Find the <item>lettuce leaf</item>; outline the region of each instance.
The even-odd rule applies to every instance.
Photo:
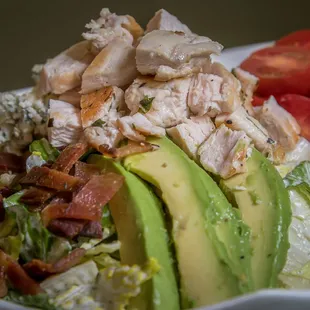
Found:
[[[29,148],[30,152],[38,154],[40,154],[43,160],[47,162],[49,161],[53,162],[56,161],[56,160],[60,153],[57,149],[52,146],[51,145],[45,138],[41,138],[43,139],[33,141],[30,145]]]
[[[20,236],[22,244],[20,250],[20,255],[23,260],[27,262],[33,259],[39,259],[45,262],[51,262],[51,253],[50,255],[51,250],[54,250],[56,245],[58,250],[57,255],[58,259],[67,254],[71,248],[71,247],[67,240],[53,235],[42,225],[40,214],[37,212],[34,213],[27,210],[26,205],[19,203],[20,197],[25,193],[21,191],[4,200],[4,206],[7,213],[15,219],[18,229],[18,235]],[[55,253],[53,253],[52,257],[55,258]]]
[[[4,300],[11,302],[12,302],[28,307],[34,307],[39,309],[48,310],[62,310],[62,308],[58,306],[56,307],[49,298],[48,295],[44,294],[32,295],[22,295],[16,292],[11,290],[5,298],[4,296]]]
[[[296,186],[302,183],[306,183],[309,187],[310,185],[310,161],[304,161],[296,167],[293,171],[288,174],[284,180],[286,186]]]

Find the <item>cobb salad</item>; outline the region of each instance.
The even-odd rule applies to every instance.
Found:
[[[44,64],[33,66],[35,86],[23,94],[8,92],[0,94],[0,298],[14,303],[41,309],[144,309],[179,310],[211,305],[265,288],[310,289],[309,263],[310,183],[310,146],[306,124],[282,107],[276,89],[262,96],[260,92],[263,77],[243,64],[230,71],[211,57],[221,53],[223,46],[207,37],[197,35],[165,9],[158,10],[144,29],[129,15],[120,16],[104,8],[98,19],[89,21],[81,40]],[[254,104],[258,95],[262,98],[260,105]]]

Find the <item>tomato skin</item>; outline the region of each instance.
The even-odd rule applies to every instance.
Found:
[[[257,90],[257,94],[263,97],[267,97],[271,95],[278,95],[290,93],[304,95],[310,95],[310,50],[293,46],[273,46],[255,52],[242,62],[240,66],[243,70],[247,71],[258,77],[260,82]]]
[[[268,100],[268,97],[261,97],[257,95],[253,95],[252,104],[254,106],[259,106],[263,105],[266,100]]]
[[[278,46],[297,46],[305,48],[310,50],[310,29],[305,29],[297,31],[296,31],[289,34],[279,39],[275,44]]]
[[[310,98],[294,94],[287,94],[280,96],[276,96],[277,102],[290,113],[293,115],[299,124],[301,128],[301,135],[310,141]]]

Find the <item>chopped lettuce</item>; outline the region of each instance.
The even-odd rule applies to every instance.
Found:
[[[136,296],[140,293],[142,284],[148,280],[159,271],[160,267],[155,259],[151,258],[143,268],[137,265],[129,266],[111,266],[104,269],[99,273],[99,277],[97,285],[96,298],[106,310],[125,310],[131,298]]]
[[[109,254],[105,253],[102,253],[98,255],[92,257],[93,260],[97,265],[100,270],[107,267],[114,266],[118,267],[120,266],[120,262],[117,260],[111,257]]]
[[[290,247],[287,258],[286,264],[279,278],[285,287],[295,289],[310,289],[310,207],[310,162],[303,162],[292,171],[284,180],[290,195],[292,214],[292,221],[289,230],[289,237]]]
[[[10,233],[11,235],[12,231],[16,226],[16,222],[13,216],[6,212],[5,215],[5,219],[0,224],[0,238],[7,237]]]
[[[101,223],[103,228],[109,228],[113,227],[114,223],[113,224],[113,219],[110,212],[108,204],[104,206],[102,210],[102,216]]]
[[[98,245],[88,250],[87,249],[86,256],[91,256],[98,255],[102,253],[106,253],[110,254],[115,252],[119,250],[121,245],[120,241],[117,240],[109,243],[101,243]]]
[[[89,261],[74,267],[63,273],[50,277],[42,282],[41,286],[46,292],[50,298],[52,298],[56,306],[60,306],[64,309],[100,309],[98,304],[95,300],[93,294],[93,289],[96,283],[98,273],[98,269],[95,263],[91,260]]]
[[[30,152],[41,156],[42,159],[47,162],[49,161],[53,162],[56,161],[56,160],[60,153],[57,149],[52,146],[51,145],[45,138],[41,138],[43,139],[33,141],[30,145],[29,148]]]
[[[14,260],[18,260],[21,251],[22,245],[22,239],[20,235],[15,235],[17,236],[9,236],[1,238],[0,239],[0,248],[7,254],[11,256]]]
[[[62,310],[62,308],[54,305],[52,300],[46,294],[30,295],[22,295],[14,291],[9,291],[7,296],[3,299],[7,301],[16,303],[27,307],[33,307],[45,310]]]
[[[296,186],[302,183],[306,183],[309,187],[310,185],[310,161],[305,161],[299,165],[291,172],[287,175],[284,181],[286,186]]]
[[[45,262],[50,262],[50,260],[55,260],[56,255],[58,259],[67,254],[71,248],[70,244],[65,239],[57,237],[50,233],[42,224],[40,215],[37,211],[36,213],[29,212],[24,204],[19,203],[20,196],[25,192],[21,191],[4,200],[4,205],[6,212],[15,219],[18,229],[18,235],[20,236],[22,244],[20,250],[20,255],[23,260],[27,262],[35,258],[40,259]],[[54,250],[57,246],[57,254]],[[51,253],[51,249],[55,252]]]

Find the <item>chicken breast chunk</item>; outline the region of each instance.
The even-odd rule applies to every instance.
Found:
[[[137,113],[132,116],[126,116],[118,119],[117,124],[119,129],[124,136],[131,140],[136,141],[144,141],[146,136],[155,136],[159,137],[161,136],[165,136],[165,129],[161,127],[153,125],[142,113]]]
[[[253,95],[257,88],[258,87],[259,79],[255,76],[245,71],[240,68],[234,68],[233,73],[241,83],[243,98],[243,103],[244,107],[249,114],[249,115],[254,116],[254,112],[252,104]]]
[[[67,102],[77,107],[80,107],[81,96],[80,92],[80,88],[76,88],[71,90],[70,90],[60,95],[59,94],[58,100]]]
[[[123,40],[131,45],[143,34],[143,30],[133,17],[128,15],[120,16],[110,12],[108,8],[105,8],[101,10],[99,19],[95,20],[90,20],[92,21],[85,26],[89,30],[81,35],[86,39],[92,42],[93,50],[94,53],[98,53],[106,46],[112,41],[117,38]]]
[[[77,87],[81,85],[81,79],[82,75],[94,58],[94,55],[90,51],[90,43],[86,41],[82,41],[74,45],[54,58],[50,60],[44,65],[42,70],[40,76],[38,87],[38,91],[40,95],[44,95],[49,93],[60,94]]]
[[[85,94],[101,88],[105,86],[116,86],[121,87],[131,84],[138,74],[136,67],[135,54],[135,48],[124,41],[119,39],[116,39],[107,45],[96,57],[84,73],[82,77],[82,88],[81,93]]]
[[[197,151],[200,145],[208,138],[215,128],[214,124],[209,117],[205,115],[200,117],[191,117],[190,119],[186,119],[185,122],[174,127],[166,129],[167,133],[176,144],[193,160],[197,160]]]
[[[264,104],[256,116],[260,123],[266,128],[272,139],[276,141],[283,147],[285,151],[290,151],[294,149],[299,139],[301,129],[295,118],[288,112],[278,104],[275,98],[272,95]]]
[[[139,111],[144,114],[149,121],[154,125],[166,128],[171,127],[183,122],[189,115],[186,101],[190,83],[190,78],[184,78],[176,79],[166,82],[161,82],[155,81],[151,78],[147,77],[138,77],[133,83],[125,92],[125,101],[132,115]]]
[[[246,159],[249,146],[251,141],[249,137],[247,137],[246,133],[242,131],[233,131],[223,125],[222,125],[212,133],[209,137],[198,149],[198,155],[201,163],[205,170],[219,175],[223,178],[226,179],[236,174],[241,173],[246,171]]]
[[[219,54],[223,47],[219,43],[215,42],[208,38],[191,34],[185,34],[182,32],[177,32],[162,30],[154,30],[144,36],[137,47],[136,56],[137,68],[140,73],[144,75],[155,75],[155,80],[162,81],[167,81],[171,79],[190,75],[202,71],[203,66],[210,65],[210,55],[214,53]]]
[[[148,23],[146,27],[146,33],[156,30],[165,30],[177,32],[182,32],[186,34],[190,34],[192,33],[190,29],[184,24],[175,16],[163,9],[160,9],[160,10],[156,12],[154,16]]]
[[[84,132],[85,137],[89,145],[96,149],[100,152],[100,146],[104,146],[108,148],[116,147],[118,144],[123,138],[123,137],[120,131],[116,128],[112,126],[93,126],[85,129]]]
[[[109,86],[101,89],[97,91],[81,96],[81,117],[83,128],[85,128],[99,124],[100,126],[105,125],[112,125],[114,126],[117,119],[118,118],[124,115],[124,111],[126,107],[124,100],[124,92],[119,88],[115,86]]]
[[[57,147],[63,147],[69,144],[78,142],[83,135],[83,130],[81,122],[80,109],[75,107],[69,103],[57,100],[50,100],[48,113],[49,117],[48,124],[48,139],[52,146]]]
[[[276,162],[281,162],[284,158],[285,154],[284,150],[277,145],[276,141],[272,139],[269,135],[267,130],[259,123],[259,121],[249,115],[243,107],[240,107],[234,112],[230,114],[222,114],[217,116],[215,120],[216,126],[219,126],[224,123],[228,127],[234,130],[244,131],[253,141],[256,148],[264,154],[269,156],[269,159]]]

